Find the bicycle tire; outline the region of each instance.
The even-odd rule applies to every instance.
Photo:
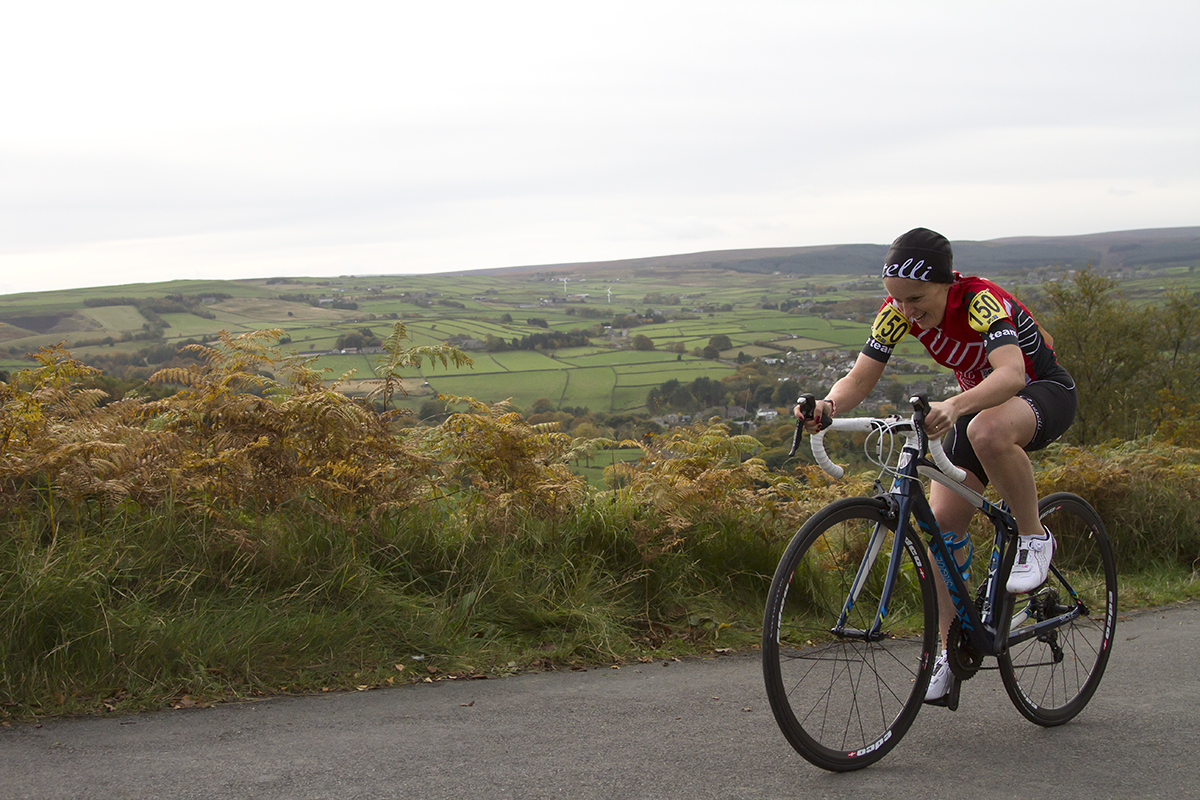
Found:
[[[770,589],[764,618],[762,648],[766,691],[777,723],[790,745],[812,764],[830,771],[851,771],[877,762],[898,743],[920,710],[931,674],[937,637],[936,589],[923,545],[909,538],[901,550],[903,561],[883,625],[888,636],[872,642],[832,634],[873,531],[879,525],[884,541],[847,620],[846,626],[869,631],[878,608],[884,574],[891,559],[896,523],[885,500],[860,497],[836,501],[812,516],[791,540],[779,564]]]
[[[1060,574],[1051,573],[1046,583],[1027,598],[1017,597],[1017,611],[1033,607],[1033,614],[1022,624],[1031,625],[1040,618],[1050,618],[1081,601],[1088,612],[1047,633],[1011,646],[997,658],[1005,691],[1021,714],[1032,722],[1047,727],[1063,724],[1077,715],[1085,707],[1097,689],[1111,653],[1117,614],[1117,576],[1114,556],[1101,518],[1084,499],[1069,493],[1055,493],[1044,498],[1038,506],[1042,521],[1055,537],[1052,565]],[[1074,588],[1079,601],[1072,600],[1063,578]]]

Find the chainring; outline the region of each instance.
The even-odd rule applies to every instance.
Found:
[[[973,677],[981,667],[983,660],[983,654],[965,639],[962,632],[960,619],[955,619],[952,623],[949,631],[947,645],[947,661],[952,673],[960,680],[967,680]]]

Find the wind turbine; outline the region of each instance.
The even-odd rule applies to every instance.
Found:
[[[611,304],[612,291],[610,285],[607,290],[608,299],[608,303]]]
[[[570,279],[568,277],[564,277],[559,279],[563,282],[564,296],[566,296],[567,292],[567,284]]]

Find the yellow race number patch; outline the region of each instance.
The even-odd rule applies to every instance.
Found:
[[[881,344],[893,348],[904,336],[908,332],[910,325],[909,320],[897,309],[889,303],[880,310],[872,326],[871,337]]]
[[[968,321],[972,329],[980,333],[987,333],[994,323],[1003,319],[1009,319],[1009,313],[997,298],[989,291],[985,289],[975,295],[968,305]]]

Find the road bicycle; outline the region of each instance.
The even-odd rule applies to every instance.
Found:
[[[825,419],[809,443],[818,464],[836,478],[844,472],[828,458],[823,437],[830,430],[866,434],[864,447],[870,460],[882,468],[873,495],[836,500],[812,516],[788,544],[771,583],[764,619],[762,646],[764,677],[772,711],[787,741],[808,761],[831,772],[859,769],[878,761],[896,746],[920,711],[932,672],[939,640],[935,569],[943,576],[957,613],[944,647],[954,678],[949,695],[938,703],[956,710],[962,683],[982,669],[998,669],[1006,692],[1020,713],[1036,724],[1053,727],[1076,717],[1096,691],[1111,652],[1117,609],[1117,578],[1113,553],[1101,518],[1085,500],[1069,492],[1052,494],[1039,501],[1041,519],[1057,540],[1047,582],[1031,593],[1011,596],[1005,588],[1016,553],[1016,522],[1003,503],[994,504],[964,484],[965,473],[949,461],[939,440],[927,438],[923,422],[929,407],[925,397],[914,397],[912,417]],[[921,478],[939,482],[972,503],[995,528],[989,559],[977,558],[974,592],[931,513]],[[807,394],[799,402],[810,420],[816,400]],[[891,475],[891,489],[883,489],[884,475]],[[985,657],[995,657],[995,666],[983,667]],[[800,441],[801,419],[792,448]]]

